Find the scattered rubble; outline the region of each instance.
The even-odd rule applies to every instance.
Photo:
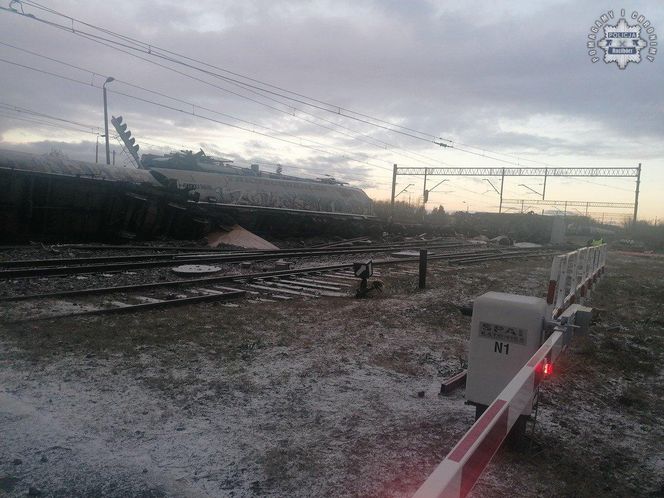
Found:
[[[504,235],[500,235],[489,240],[489,242],[495,244],[505,246],[510,246],[513,244],[512,240],[508,237]]]
[[[238,225],[234,225],[228,229],[212,232],[207,235],[208,246],[215,248],[221,245],[227,245],[249,249],[259,249],[264,250],[279,249],[277,246],[260,237]]]

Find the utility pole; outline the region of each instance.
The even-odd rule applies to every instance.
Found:
[[[425,166],[424,174],[423,193],[423,204],[425,208],[426,206],[427,196],[427,192],[426,188],[427,184],[427,169]]]
[[[633,222],[635,225],[637,221],[638,207],[639,195],[640,187],[641,165],[639,162],[637,170],[637,175],[635,195],[634,210],[633,218]]]
[[[99,135],[97,135],[95,153],[95,163],[98,163],[99,144]]]
[[[391,194],[390,217],[390,222],[392,222],[394,217],[395,194],[396,185],[397,169],[397,164],[393,164],[393,170],[392,185]]]
[[[502,213],[503,196],[503,192],[505,173],[505,168],[502,168],[501,181],[500,194],[499,213]]]
[[[109,76],[106,80],[103,85],[103,96],[104,114],[105,136],[105,144],[106,160],[106,164],[109,165],[110,163],[110,150],[109,137],[108,122],[107,99],[107,95],[106,84],[114,81],[114,78]]]
[[[546,199],[545,198],[546,187],[548,171],[548,167],[545,167],[544,174],[544,178],[542,196],[542,200]]]

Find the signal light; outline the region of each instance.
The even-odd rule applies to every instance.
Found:
[[[139,145],[134,142],[136,142],[135,138],[131,136],[131,132],[127,128],[127,124],[122,122],[123,119],[121,115],[117,117],[112,117],[111,122],[115,128],[129,153],[130,153],[136,162],[137,165],[140,169],[141,165],[139,157],[138,158]]]
[[[553,364],[548,361],[547,361],[543,364],[543,368],[542,370],[544,375],[547,376],[552,374],[553,372]]]

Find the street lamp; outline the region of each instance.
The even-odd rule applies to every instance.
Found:
[[[108,123],[107,100],[107,95],[106,84],[114,81],[114,77],[108,76],[102,87],[103,89],[103,97],[105,129],[105,141],[106,163],[108,165],[110,165],[110,151],[109,136]]]

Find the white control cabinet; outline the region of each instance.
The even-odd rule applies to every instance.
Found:
[[[473,307],[466,388],[466,400],[480,408],[490,405],[498,395],[539,348],[544,340],[544,325],[547,307],[546,301],[540,298],[495,292],[489,292],[475,299]],[[530,415],[532,405],[528,403],[523,415]]]

